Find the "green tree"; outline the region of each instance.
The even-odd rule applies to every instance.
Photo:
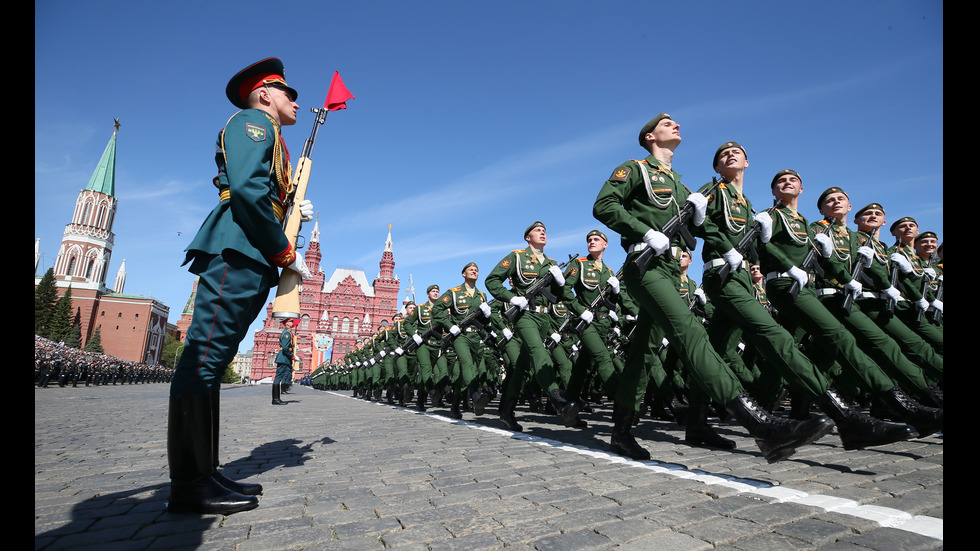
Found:
[[[57,298],[57,291],[53,268],[49,268],[42,278],[35,290],[35,334],[43,337],[48,338],[48,327],[52,313],[54,309]]]
[[[167,367],[175,368],[183,351],[184,345],[178,340],[168,333],[165,337],[165,344],[162,353],[161,360]]]
[[[66,340],[70,333],[73,308],[72,309],[71,287],[69,286],[64,295],[60,298],[55,306],[49,323],[48,338],[56,342]]]
[[[224,374],[222,378],[222,383],[236,383],[240,382],[241,378],[239,374],[229,365]]]
[[[85,344],[84,350],[89,352],[101,354],[105,352],[101,344],[101,326],[97,326],[93,335],[91,339]]]
[[[79,323],[72,323],[71,327],[67,336],[65,339],[65,345],[71,348],[77,349],[81,348],[81,329]]]

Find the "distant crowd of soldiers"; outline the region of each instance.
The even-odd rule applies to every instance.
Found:
[[[890,248],[878,239],[886,217],[883,205],[874,202],[852,213],[847,191],[830,186],[815,200],[822,219],[810,224],[799,212],[802,178],[795,170],[781,170],[771,180],[772,208],[754,211],[742,188],[748,156],[736,141],[720,145],[711,162],[720,178],[692,193],[670,166],[680,138],[679,125],[663,113],[642,127],[638,142],[651,154],[644,160],[629,160],[615,169],[596,198],[594,216],[619,234],[628,259],[616,274],[602,260],[608,237],[598,229],[585,236],[589,254],[561,264],[543,254],[547,239],[544,223],[534,222],[523,233],[528,246],[505,255],[484,280],[493,301],[476,288],[479,268],[472,262],[462,268],[463,283],[441,294],[438,284],[427,288],[428,300],[383,323],[374,337],[364,339],[338,363],[323,366],[312,375],[316,389],[353,389],[355,396],[407,405],[414,399],[416,408],[447,407],[457,420],[468,407],[478,416],[499,393],[499,420],[510,430],[521,431],[514,408],[520,402],[553,412],[567,428],[587,425],[578,415],[604,396],[613,401],[611,450],[636,460],[649,457],[630,431],[647,412],[683,424],[688,444],[732,449],[736,443],[717,434],[707,422],[710,409],[739,423],[753,436],[768,462],[782,460],[836,428],[845,449],[858,449],[926,436],[943,430],[942,245],[934,232],[920,232],[915,219],[902,216],[889,227],[896,241]],[[696,237],[703,239],[704,285],[699,287],[687,273]],[[793,402],[788,417],[772,413],[787,392]]]
[[[70,386],[76,387],[80,384],[87,386],[157,383],[169,383],[173,374],[173,369],[157,365],[153,366],[147,364],[121,360],[112,356],[93,353],[68,347],[41,337],[35,336],[35,385],[40,388],[48,388],[52,383],[62,387]]]

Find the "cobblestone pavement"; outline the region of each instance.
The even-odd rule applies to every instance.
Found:
[[[739,426],[723,424],[718,432],[737,441],[738,450],[724,451],[687,447],[681,430],[671,423],[644,420],[634,432],[655,459],[648,462],[628,461],[608,453],[610,408],[586,416],[587,429],[565,429],[554,418],[517,408],[524,434],[502,431],[492,408],[480,419],[467,412],[462,423],[448,419],[448,410],[432,409],[423,413],[295,386],[286,406],[270,406],[270,386],[223,388],[220,456],[226,475],[265,485],[259,508],[227,517],[167,514],[168,478],[165,444],[168,384],[114,387],[35,389],[35,549],[203,549],[266,550],[289,549],[389,549],[473,550],[506,548],[549,550],[608,549],[730,549],[913,550],[943,548],[943,439],[935,436],[871,450],[844,452],[835,432],[783,462],[769,465]]]

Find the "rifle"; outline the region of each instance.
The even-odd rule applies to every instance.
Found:
[[[687,223],[694,214],[694,205],[686,201],[680,211],[664,224],[660,230],[672,243],[679,233],[689,250],[694,250],[697,242],[687,227]],[[657,255],[652,248],[646,247],[633,261],[638,273],[642,277],[648,269],[651,261]],[[712,193],[720,183],[717,178],[713,178],[711,187],[702,194],[706,196]]]
[[[485,317],[478,306],[474,309],[471,305],[470,310],[475,310],[468,313],[457,325],[461,331],[457,336],[447,332],[443,337],[444,344],[448,345],[455,341],[455,340],[465,329],[471,325],[476,325],[479,330],[485,328],[490,319],[483,320],[479,319]],[[486,303],[489,305],[496,302],[496,298]]]
[[[335,72],[323,107],[310,109],[316,115],[310,137],[305,141],[302,153],[290,184],[291,191],[287,196],[284,206],[286,210],[283,222],[283,229],[291,247],[296,248],[301,224],[301,213],[294,207],[304,200],[309,181],[312,162],[310,158],[319,127],[323,124],[329,111],[346,109],[346,101],[353,98],[340,79],[339,74]],[[300,318],[299,290],[300,275],[293,270],[283,270],[278,283],[277,295],[273,305],[273,318]],[[335,92],[334,84],[340,84]]]
[[[818,254],[815,244],[808,252],[800,268],[809,275],[811,271],[816,271],[818,275],[823,276],[823,271],[818,262]],[[800,288],[799,282],[794,279],[789,291],[790,295],[795,299],[799,292]],[[838,220],[835,216],[829,219],[829,223],[825,229],[820,233],[824,234],[828,234]]]
[[[751,227],[735,246],[735,250],[744,257],[754,245],[755,241],[761,233],[762,227],[759,222],[754,222]],[[720,281],[720,285],[724,286],[727,282],[731,272],[731,267],[727,262],[719,268],[718,275]],[[771,213],[775,207],[771,207],[763,212]]]
[[[864,270],[864,262],[858,259],[853,269],[851,275],[852,280],[856,281],[861,278]],[[854,293],[847,292],[842,305],[843,309],[846,314],[850,314],[852,305],[854,300]],[[872,262],[874,261],[872,257]]]
[[[549,271],[543,275],[539,276],[537,280],[525,291],[524,296],[528,303],[528,308],[533,307],[534,300],[539,294],[545,297],[550,303],[554,303],[559,300],[546,288],[555,280]],[[505,317],[512,325],[521,312],[521,308],[517,306],[512,306],[503,313]],[[563,271],[568,265],[578,255],[569,255],[569,261],[557,266]]]
[[[613,287],[607,283],[588,305],[587,310],[595,313],[601,306],[605,306],[608,310],[615,310],[616,304],[606,298]],[[575,323],[571,330],[581,337],[589,324],[583,319],[570,316],[563,321],[557,332],[562,335],[568,333],[570,324]],[[557,343],[552,339],[549,339],[545,347],[550,351],[557,347]],[[621,279],[623,274],[623,268],[614,276],[618,279]]]

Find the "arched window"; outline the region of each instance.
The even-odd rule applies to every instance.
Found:
[[[85,278],[87,279],[91,279],[92,272],[94,267],[94,259],[90,259],[86,268]]]
[[[69,259],[69,264],[67,270],[66,275],[70,276],[73,275],[76,258],[77,257],[73,256]]]
[[[342,332],[344,332],[345,333],[349,331],[349,325],[350,325],[348,317],[344,317],[342,323]]]
[[[300,328],[304,330],[310,329],[309,328],[310,319],[309,315],[303,315],[301,321],[301,323]]]

